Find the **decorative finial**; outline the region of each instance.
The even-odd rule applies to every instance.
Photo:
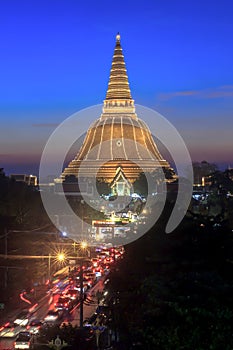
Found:
[[[118,41],[120,41],[120,36],[119,31],[116,36],[116,41],[120,42]]]

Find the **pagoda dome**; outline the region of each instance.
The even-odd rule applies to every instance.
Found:
[[[136,117],[132,118],[122,115],[117,115],[106,118],[101,117],[92,124],[89,129],[82,148],[76,158],[78,160],[114,160],[118,159],[131,160],[158,160],[162,161],[162,157],[157,148],[150,131],[145,122]]]

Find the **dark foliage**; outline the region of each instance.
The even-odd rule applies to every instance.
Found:
[[[125,260],[121,261],[111,274],[109,286],[113,313],[113,327],[117,328],[123,341],[133,350],[136,343],[144,349],[152,350],[193,349],[197,350],[212,349],[233,349],[232,333],[233,315],[233,284],[232,280],[233,266],[233,234],[226,221],[224,226],[215,228],[207,218],[205,227],[193,221],[192,217],[187,216],[180,225],[172,234],[166,235],[164,231],[165,224],[172,207],[167,203],[163,215],[154,227],[140,239],[126,246]]]
[[[27,184],[21,182],[17,182],[9,177],[5,176],[3,169],[0,169],[0,229],[13,229],[11,228],[20,229],[30,229],[37,228],[50,222],[42,204],[40,194],[35,187],[28,186]]]

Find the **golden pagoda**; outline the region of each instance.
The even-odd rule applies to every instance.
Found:
[[[152,172],[158,167],[170,168],[169,163],[163,159],[146,124],[136,115],[134,101],[131,96],[127,73],[119,35],[119,32],[116,37],[116,43],[113,56],[107,92],[104,102],[101,116],[92,124],[88,130],[82,146],[76,157],[72,160],[64,170],[61,176],[63,181],[70,176],[81,177],[86,178],[94,176],[111,184],[116,174],[116,172],[119,167],[125,176],[131,183],[135,181],[141,172]]]

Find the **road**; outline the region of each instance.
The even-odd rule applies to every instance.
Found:
[[[102,291],[104,287],[103,277],[89,290],[88,296],[88,300],[90,300],[89,306],[84,303],[83,312],[83,318],[84,320],[90,317],[95,311],[98,304],[97,299],[93,294],[95,294],[97,290]],[[57,301],[58,295],[51,296],[47,295],[47,296],[43,298],[40,302],[38,310],[34,314],[33,312],[32,318],[43,319],[47,313],[49,309],[54,309],[54,303]],[[79,302],[71,312],[65,315],[58,323],[66,322],[70,322],[73,326],[80,325],[80,315]],[[12,338],[0,338],[0,350],[8,350],[14,349],[13,343],[16,337]],[[16,318],[16,314],[11,316],[10,320],[12,321]]]
[[[106,279],[109,269],[109,265],[115,262],[117,258],[122,258],[124,249],[120,248],[114,248],[114,252],[110,249],[103,250],[101,254],[97,254],[98,260],[92,259],[92,264],[83,270],[83,280],[85,276],[86,285],[93,286],[86,291],[86,298],[83,304],[83,321],[89,318],[93,315],[96,310],[98,304],[96,295],[98,291],[102,292],[105,286],[104,282]],[[51,288],[38,303],[35,309],[31,310],[29,320],[34,319],[38,319],[43,320],[49,310],[56,308],[54,304],[62,293],[70,289],[75,285],[80,288],[80,273],[78,270],[74,270],[69,276],[64,275],[60,270],[59,276],[57,276],[56,281],[50,282],[54,284]],[[80,302],[77,298],[77,303],[70,312],[63,312],[57,323],[60,324],[64,322],[70,323],[74,326],[80,326]],[[0,350],[10,350],[14,348],[14,341],[16,337],[10,339],[0,338]],[[14,313],[8,316],[4,323],[9,321],[13,322],[20,311],[16,309]],[[96,279],[92,279],[94,273]],[[99,329],[95,331],[99,332]]]

